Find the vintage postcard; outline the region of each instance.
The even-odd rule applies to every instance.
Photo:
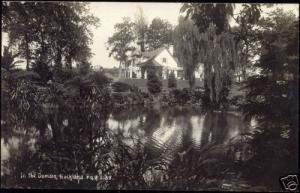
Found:
[[[1,62],[1,189],[76,189],[109,190],[252,191],[298,191],[298,156],[299,46],[299,4],[242,3],[108,2],[22,1],[2,1]]]

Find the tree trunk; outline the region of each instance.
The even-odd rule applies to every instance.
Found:
[[[41,58],[42,63],[46,63],[46,59],[47,55],[46,57],[47,52],[46,54],[46,49],[44,39],[44,35],[42,29],[41,32],[41,45],[42,49]]]
[[[29,56],[30,58],[30,53],[29,46],[28,35],[26,31],[25,35],[25,39],[26,49],[26,70],[29,70],[30,59]]]
[[[194,75],[190,77],[189,76],[189,81],[190,91],[194,90],[195,84],[195,76]]]
[[[243,66],[242,70],[243,80],[247,79],[246,78],[246,67],[248,63],[248,58],[249,50],[249,46],[247,42],[246,45],[246,49],[245,60],[245,64]]]
[[[119,78],[122,78],[122,64],[120,60],[119,67]]]
[[[215,106],[217,102],[216,95],[216,91],[217,93],[216,89],[215,76],[216,75],[213,75],[212,79],[211,82],[212,80],[211,85],[211,101],[213,104]]]
[[[66,68],[71,70],[72,68],[72,60],[71,56],[68,56],[66,59]]]
[[[141,43],[140,47],[141,45],[141,52],[144,52],[145,50],[145,39],[144,34],[142,34]]]

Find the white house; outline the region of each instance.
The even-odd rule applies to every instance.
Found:
[[[149,68],[155,68],[158,76],[163,79],[167,79],[170,73],[174,72],[175,77],[178,79],[184,79],[184,74],[183,69],[180,65],[177,59],[173,54],[173,47],[171,46],[168,48],[164,46],[149,52],[135,53],[134,52],[129,64],[123,69],[122,77],[127,78],[139,78],[146,79]],[[198,69],[195,73],[195,77],[201,79],[203,76],[203,66],[200,64]]]

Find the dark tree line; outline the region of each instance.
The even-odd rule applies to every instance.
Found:
[[[73,61],[79,64],[87,62],[92,55],[89,46],[92,39],[92,35],[90,30],[90,26],[97,25],[99,19],[87,13],[87,3],[59,2],[2,2],[2,6],[3,32],[8,32],[9,47],[26,59],[26,70],[35,70],[42,76],[49,71],[50,65],[60,72],[64,68],[71,69]]]

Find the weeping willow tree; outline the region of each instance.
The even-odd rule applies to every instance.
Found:
[[[193,89],[195,82],[195,72],[201,62],[204,64],[204,84],[206,95],[210,102],[217,107],[224,106],[227,102],[227,98],[234,74],[235,68],[238,64],[239,61],[237,51],[238,46],[234,40],[234,36],[227,32],[223,32],[217,35],[217,27],[212,23],[208,28],[206,32],[200,33],[196,26],[194,25],[193,21],[189,19],[185,19],[181,17],[179,20],[179,24],[174,30],[175,53],[180,63],[183,67],[185,75],[189,82],[191,90]]]
[[[216,29],[215,25],[211,24],[205,33],[201,33],[198,40],[199,44],[199,53],[198,57],[200,62],[204,63],[204,84],[206,95],[211,103],[216,107],[224,106],[227,102],[227,98],[232,81],[234,76],[235,68],[238,64],[237,44],[235,43],[234,36],[227,32],[223,32],[217,36]]]
[[[200,33],[198,36],[198,53],[199,61],[204,64],[204,84],[206,95],[207,97],[214,107],[218,108],[225,105],[227,101],[227,98],[234,73],[235,66],[237,66],[237,50],[233,35],[229,34],[230,31],[229,18],[233,16],[234,4],[199,3],[185,3],[180,10],[182,12],[186,12],[186,18],[192,18]]]
[[[175,54],[178,59],[184,70],[185,76],[189,81],[189,86],[192,91],[195,83],[195,70],[197,69],[199,62],[198,51],[199,53],[199,44],[198,40],[200,39],[200,34],[197,28],[194,24],[192,20],[188,19],[184,19],[183,17],[180,17],[178,26],[175,28],[173,36],[174,40],[174,48]]]

